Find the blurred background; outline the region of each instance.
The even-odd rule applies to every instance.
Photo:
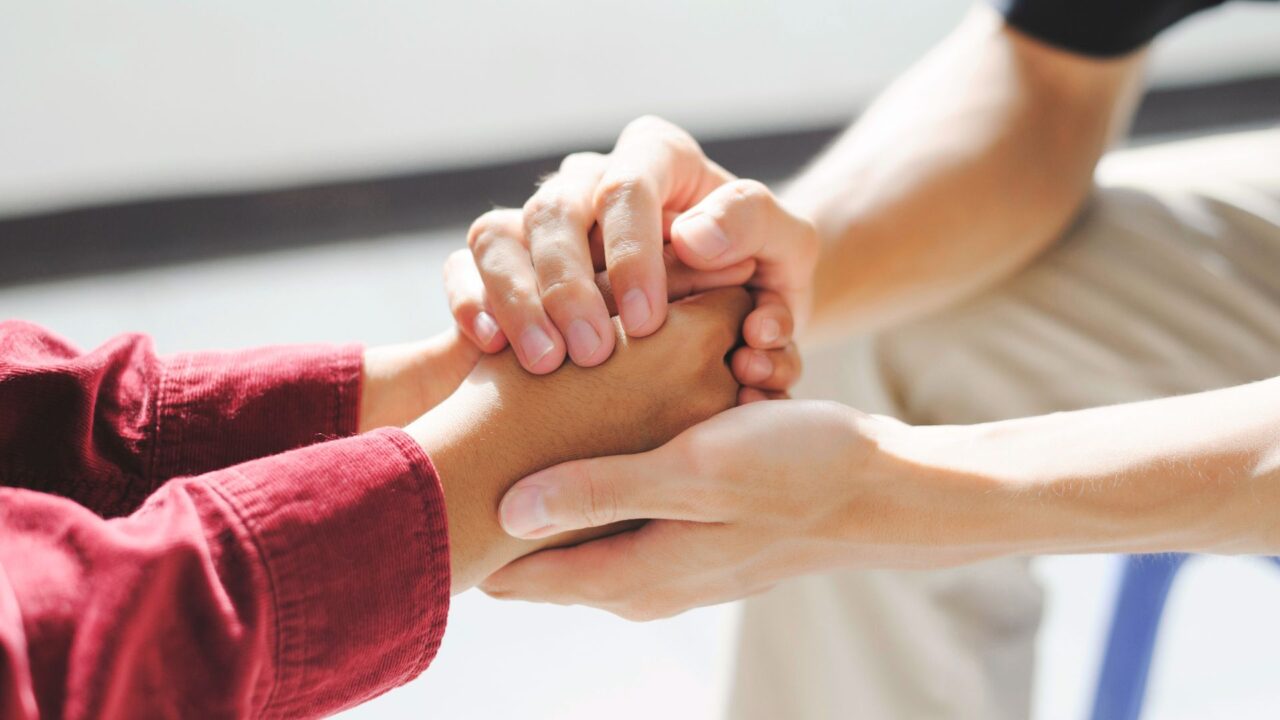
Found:
[[[0,315],[39,322],[87,347],[126,329],[150,332],[163,352],[272,343],[358,340],[373,344],[423,337],[449,322],[439,279],[443,258],[462,243],[469,220],[494,205],[518,205],[567,151],[607,148],[626,121],[645,112],[663,115],[695,133],[712,156],[736,174],[780,181],[811,157],[893,77],[954,25],[969,5],[963,0],[880,3],[852,0],[561,0],[557,2],[172,2],[125,0],[112,3],[0,0]],[[718,716],[724,706],[733,648],[734,606],[718,606],[659,623],[632,625],[595,611],[500,603],[473,592],[457,598],[442,652],[427,675],[343,717],[701,718]],[[1273,718],[1280,699],[1273,669],[1280,660],[1280,573],[1256,561],[1216,559],[1194,563],[1180,579],[1162,628],[1147,718]],[[1194,18],[1159,40],[1133,143],[1271,123],[1280,118],[1280,10],[1238,2]],[[1088,708],[1115,587],[1115,559],[1094,556],[1041,559],[1036,567],[1048,590],[1035,697],[1037,718],[1079,718]]]

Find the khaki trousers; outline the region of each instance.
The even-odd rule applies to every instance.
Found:
[[[808,355],[803,396],[831,398],[917,424],[974,423],[1200,391],[1280,375],[1280,127],[1128,150],[1110,155],[1099,169],[1097,189],[1075,225],[1058,245],[1016,276],[988,292],[910,326]],[[847,571],[795,579],[745,603],[730,715],[737,720],[852,718],[1027,718],[1030,711],[1035,637],[1041,614],[1041,593],[1024,559],[1005,559],[937,572]]]

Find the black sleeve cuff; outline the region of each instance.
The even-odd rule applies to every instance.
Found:
[[[1002,15],[1010,26],[1031,37],[1058,48],[1094,57],[1113,57],[1127,54],[1144,46],[1163,30],[1197,11],[1222,4],[1225,0],[987,0]]]

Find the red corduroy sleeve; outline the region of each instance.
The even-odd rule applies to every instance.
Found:
[[[307,717],[333,713],[408,681],[428,666],[443,635],[450,594],[447,529],[442,491],[427,456],[409,436],[388,428],[362,436],[323,443],[195,477],[170,481],[129,516],[107,520],[64,498],[20,489],[0,489],[0,718]]]
[[[157,357],[148,337],[124,334],[85,354],[55,335],[28,322],[0,322],[0,484],[62,495],[107,518],[130,513],[168,478],[202,473],[329,439],[353,434],[357,428],[362,354],[359,347],[297,346]]]

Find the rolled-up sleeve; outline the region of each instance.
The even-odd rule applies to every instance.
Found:
[[[322,443],[200,475],[169,481],[128,516],[108,520],[64,498],[22,489],[0,488],[0,716],[9,718],[68,717],[309,717],[336,712],[406,682],[424,670],[434,656],[444,632],[450,592],[448,535],[443,493],[431,463],[418,445],[400,430],[389,429]]]
[[[168,477],[204,472],[326,440],[354,434],[357,429],[363,349],[359,346],[302,345],[257,348],[238,351],[188,353],[161,358],[155,401],[154,453],[149,467],[153,476]]]
[[[148,337],[138,334],[121,335],[86,353],[51,332],[26,322],[0,322],[0,484],[56,494],[74,500],[106,518],[128,514],[170,477],[204,473],[326,440],[353,435],[357,429],[362,363],[360,346],[291,346],[157,356]]]

